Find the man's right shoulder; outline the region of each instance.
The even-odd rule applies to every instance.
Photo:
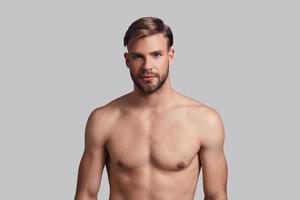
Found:
[[[97,127],[103,130],[104,129],[108,129],[112,128],[115,123],[120,119],[122,113],[124,113],[124,109],[126,106],[127,99],[126,99],[128,95],[125,95],[115,99],[104,105],[93,109],[90,114],[88,120],[94,122],[95,126],[99,126]]]
[[[102,123],[103,121],[106,125],[109,121],[116,119],[118,116],[120,111],[120,107],[115,103],[113,101],[101,106],[97,107],[92,110],[90,114],[89,118],[91,118]]]

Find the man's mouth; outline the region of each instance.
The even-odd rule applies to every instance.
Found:
[[[141,76],[141,80],[142,79],[146,81],[150,81],[156,76],[152,75],[144,75],[146,76]]]

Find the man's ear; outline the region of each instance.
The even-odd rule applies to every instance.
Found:
[[[129,67],[129,55],[126,51],[124,54],[125,62],[128,69]]]
[[[168,52],[169,65],[173,64],[174,60],[174,54],[175,52],[173,48],[170,48]]]

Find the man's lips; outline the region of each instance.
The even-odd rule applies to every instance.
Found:
[[[148,78],[156,76],[153,74],[148,74],[146,75],[141,75],[142,78]]]
[[[145,76],[141,76],[142,79],[146,81],[149,81],[153,79],[153,77],[156,77],[153,75],[147,75]]]

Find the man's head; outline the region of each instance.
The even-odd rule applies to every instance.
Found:
[[[171,29],[160,19],[152,17],[145,17],[137,20],[132,23],[128,29],[125,35],[124,40],[124,46],[127,46],[128,53],[124,54],[127,66],[130,70],[130,74],[133,81],[136,87],[140,89],[144,94],[150,94],[156,91],[164,84],[168,77],[169,69],[169,64],[173,63],[174,50],[171,48],[173,43],[173,37]]]

